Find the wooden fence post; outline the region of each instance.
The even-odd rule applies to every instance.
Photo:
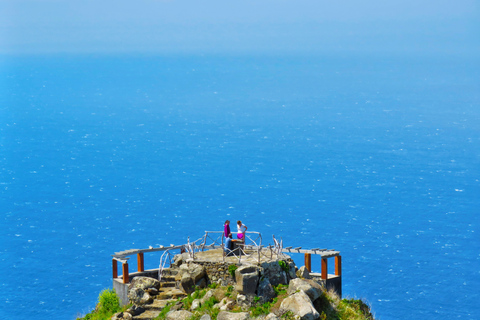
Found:
[[[122,264],[123,270],[123,283],[126,284],[124,283],[129,283],[129,278],[128,263],[124,263]]]
[[[142,252],[138,253],[137,254],[137,260],[138,272],[143,272],[144,270],[144,253]]]
[[[342,272],[341,261],[341,256],[336,256],[335,259],[335,275],[340,276],[341,276]]]
[[[322,258],[321,273],[321,277],[323,280],[327,280],[328,276],[328,265],[327,258]]]
[[[116,259],[112,259],[112,265],[113,277],[114,279],[118,277],[118,268],[117,261]]]
[[[311,255],[310,253],[306,253],[304,254],[305,262],[305,266],[308,271],[311,272],[312,268],[311,270]]]

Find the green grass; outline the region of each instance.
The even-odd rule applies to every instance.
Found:
[[[229,274],[233,277],[231,278],[235,278],[235,271],[237,270],[238,266],[233,264],[231,265],[229,265],[228,270]]]
[[[97,306],[94,311],[87,314],[82,318],[76,318],[79,320],[107,320],[111,318],[113,314],[122,311],[126,311],[130,305],[125,306],[120,308],[120,302],[115,290],[111,289],[104,289],[100,294],[98,298],[98,302]]]

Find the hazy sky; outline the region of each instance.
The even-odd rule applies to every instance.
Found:
[[[67,0],[63,1],[47,0],[0,0],[0,53],[88,52],[95,53],[133,53],[144,52],[151,53],[305,53],[346,51],[407,52],[428,52],[434,50],[457,53],[467,53],[478,52],[480,40],[480,1],[465,0],[447,1],[396,0],[392,1],[327,1],[319,0],[297,1],[267,0],[245,1],[218,0],[173,1],[159,0],[113,1]]]

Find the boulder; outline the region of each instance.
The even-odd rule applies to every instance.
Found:
[[[133,317],[134,316],[138,315],[144,312],[146,310],[143,307],[132,305],[126,312],[130,313]]]
[[[191,305],[190,310],[193,311],[197,309],[201,306],[201,301],[200,299],[196,299],[192,301]]]
[[[220,311],[217,317],[217,320],[245,320],[249,319],[249,313],[247,312],[242,312],[236,313],[224,311]]]
[[[257,296],[260,297],[262,303],[268,302],[272,300],[276,295],[276,294],[272,286],[267,278],[262,278],[262,279],[258,285],[257,292]]]
[[[238,294],[236,298],[236,303],[242,308],[249,308],[253,305],[254,297],[256,296],[252,295],[248,295]]]
[[[299,316],[303,320],[315,320],[319,318],[319,314],[314,307],[310,299],[306,293],[302,291],[299,291],[283,300],[280,307],[280,313],[283,314],[289,311],[293,312],[294,314]]]
[[[235,305],[235,301],[227,297],[226,297],[223,299],[218,303],[213,306],[213,307],[221,310],[222,311],[227,311],[233,309],[233,308]]]
[[[220,301],[224,298],[226,297],[226,289],[224,288],[215,288],[217,289],[210,290],[215,297],[218,301]],[[208,292],[207,293],[208,295]]]
[[[111,318],[111,320],[132,320],[133,318],[133,317],[130,313],[124,312],[118,312],[120,313],[115,313]]]
[[[236,285],[236,289],[239,293],[246,294],[255,294],[259,278],[259,271],[257,267],[252,265],[248,265],[239,268],[235,271]]]
[[[273,313],[269,313],[265,318],[264,320],[280,320],[280,318],[276,315]]]
[[[172,263],[172,267],[179,267],[183,262],[183,258],[181,254],[178,254],[174,256],[174,262]]]
[[[289,268],[289,272],[287,273],[288,281],[292,280],[293,279],[297,278],[296,272],[296,268],[297,268],[294,262],[293,261],[288,263]]]
[[[207,291],[205,295],[202,297],[201,301],[202,305],[204,303],[212,297],[215,296],[215,292],[214,290],[210,290],[208,291]]]
[[[183,273],[180,283],[181,288],[185,293],[190,294],[194,292],[195,290],[195,284],[194,280],[190,274],[188,273]]]
[[[196,284],[196,286],[201,287],[199,288],[203,288],[202,289],[207,287],[207,282],[205,278],[201,278]]]
[[[200,320],[212,320],[210,315],[209,314],[205,314],[201,316]]]
[[[199,282],[202,278],[204,278],[206,273],[205,268],[201,265],[196,264],[194,263],[190,263],[188,267],[188,271],[192,277],[195,283]]]
[[[158,290],[160,287],[160,282],[157,280],[153,278],[146,277],[140,276],[136,276],[138,277],[134,277],[128,287],[129,290],[133,288],[139,288],[145,291],[147,289],[154,288]]]
[[[184,305],[182,301],[177,301],[174,305],[170,307],[170,311],[177,311],[182,309]]]
[[[265,262],[261,264],[262,269],[262,276],[269,279],[269,283],[270,282],[272,286],[277,286],[280,284],[287,284],[287,277],[285,272],[280,266],[277,261],[274,261],[270,262]]]
[[[317,282],[313,280],[296,278],[290,281],[287,293],[290,295],[300,290],[305,292],[312,302],[316,300],[317,298],[321,296],[323,287]]]
[[[144,290],[150,295],[153,296],[158,295],[159,292],[158,289],[154,288],[148,288]]]
[[[299,278],[306,279],[311,279],[310,273],[306,267],[304,266],[302,266],[296,273],[296,274]]]
[[[190,319],[193,315],[194,314],[190,312],[185,310],[180,310],[176,311],[171,311],[166,314],[166,320],[186,320]]]
[[[140,306],[144,305],[153,301],[153,298],[146,292],[140,288],[134,288],[130,290],[129,289],[127,297],[134,305],[140,305]]]

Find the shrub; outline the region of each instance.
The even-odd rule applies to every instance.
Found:
[[[114,289],[104,289],[100,294],[98,298],[98,302],[97,306],[95,310],[87,314],[81,319],[86,320],[103,320],[110,319],[113,314],[122,310],[119,299]],[[128,307],[124,307],[125,310]]]
[[[279,260],[278,263],[284,272],[285,271],[287,273],[288,273],[290,268],[288,264],[284,261],[283,260]]]

